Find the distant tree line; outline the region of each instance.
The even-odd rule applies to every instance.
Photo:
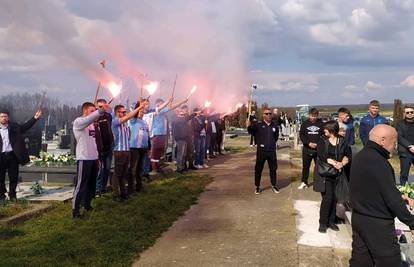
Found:
[[[75,107],[64,104],[60,104],[58,100],[53,98],[48,97],[45,93],[35,93],[33,94],[26,93],[22,94],[9,94],[0,97],[0,108],[8,110],[10,113],[10,120],[21,123],[26,121],[31,118],[39,107],[42,107],[43,115],[39,126],[43,127],[47,122],[50,125],[55,125],[57,129],[64,128],[66,124],[70,129],[71,127],[72,121],[81,114],[81,107],[79,106]]]

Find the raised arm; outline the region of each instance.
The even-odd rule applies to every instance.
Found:
[[[185,99],[177,103],[172,105],[170,109],[171,110],[173,110],[182,105],[188,102],[188,98],[185,98]]]
[[[141,103],[137,108],[130,112],[125,115],[124,117],[120,118],[119,117],[119,122],[122,124],[126,122],[135,116],[136,116],[137,113],[144,108],[145,105],[141,105]]]
[[[73,128],[78,130],[82,130],[89,126],[91,124],[97,119],[100,118],[98,117],[104,113],[104,111],[103,109],[99,109],[91,113],[87,116],[78,118],[74,121]]]
[[[37,121],[41,116],[42,115],[42,111],[39,109],[35,114],[33,117],[23,124],[20,127],[21,132],[24,133],[30,129]]]

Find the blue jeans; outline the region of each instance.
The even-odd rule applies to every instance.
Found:
[[[205,136],[196,136],[194,139],[194,144],[196,153],[195,158],[195,165],[203,165],[204,163],[205,148],[206,138]]]
[[[144,176],[148,175],[150,171],[150,157],[149,159],[148,153],[145,153],[143,164],[142,173],[143,177]]]
[[[100,157],[100,162],[98,174],[96,182],[96,190],[100,192],[105,192],[106,190],[106,186],[108,182],[108,179],[110,172],[112,161],[112,151],[108,151],[110,152],[104,152]]]
[[[400,175],[400,185],[404,185],[408,182],[409,171],[412,163],[413,165],[414,161],[414,155],[409,154],[405,154],[400,156],[400,169],[401,167]]]

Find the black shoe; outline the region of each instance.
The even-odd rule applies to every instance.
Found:
[[[122,201],[127,201],[129,199],[128,195],[122,195],[121,198]]]
[[[9,196],[9,200],[12,202],[17,202],[17,200],[16,196]]]
[[[176,170],[175,172],[179,174],[183,174],[185,172],[182,170]]]
[[[256,195],[259,195],[261,192],[260,188],[258,187],[256,187],[255,192]]]
[[[271,188],[274,194],[275,193],[280,193],[279,189],[275,186],[271,186],[273,187]]]
[[[79,211],[72,210],[72,218],[74,219],[82,217],[81,216]]]
[[[117,196],[113,196],[112,200],[113,198],[113,201],[118,202],[122,202],[124,201],[120,198],[122,197]]]
[[[331,224],[330,223],[329,228],[334,231],[339,231],[340,230],[338,226],[335,224]]]
[[[326,233],[327,231],[327,226],[325,225],[320,225],[318,231],[321,233]]]
[[[188,168],[190,170],[199,170],[193,165]]]
[[[0,205],[5,205],[6,203],[6,198],[4,197],[5,198],[0,198]]]

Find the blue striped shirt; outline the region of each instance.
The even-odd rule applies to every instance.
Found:
[[[121,123],[119,119],[120,118],[115,118],[112,122],[112,130],[114,137],[114,151],[128,151],[130,150],[129,141],[130,131],[128,125],[125,123]]]
[[[166,114],[170,109],[167,107],[165,107],[165,108],[157,112],[156,110],[153,120],[152,129],[152,136],[161,135],[167,135],[167,121]]]
[[[133,118],[129,121],[130,131],[130,147],[133,148],[148,148],[149,140],[149,130],[148,126],[144,120],[140,119]]]

